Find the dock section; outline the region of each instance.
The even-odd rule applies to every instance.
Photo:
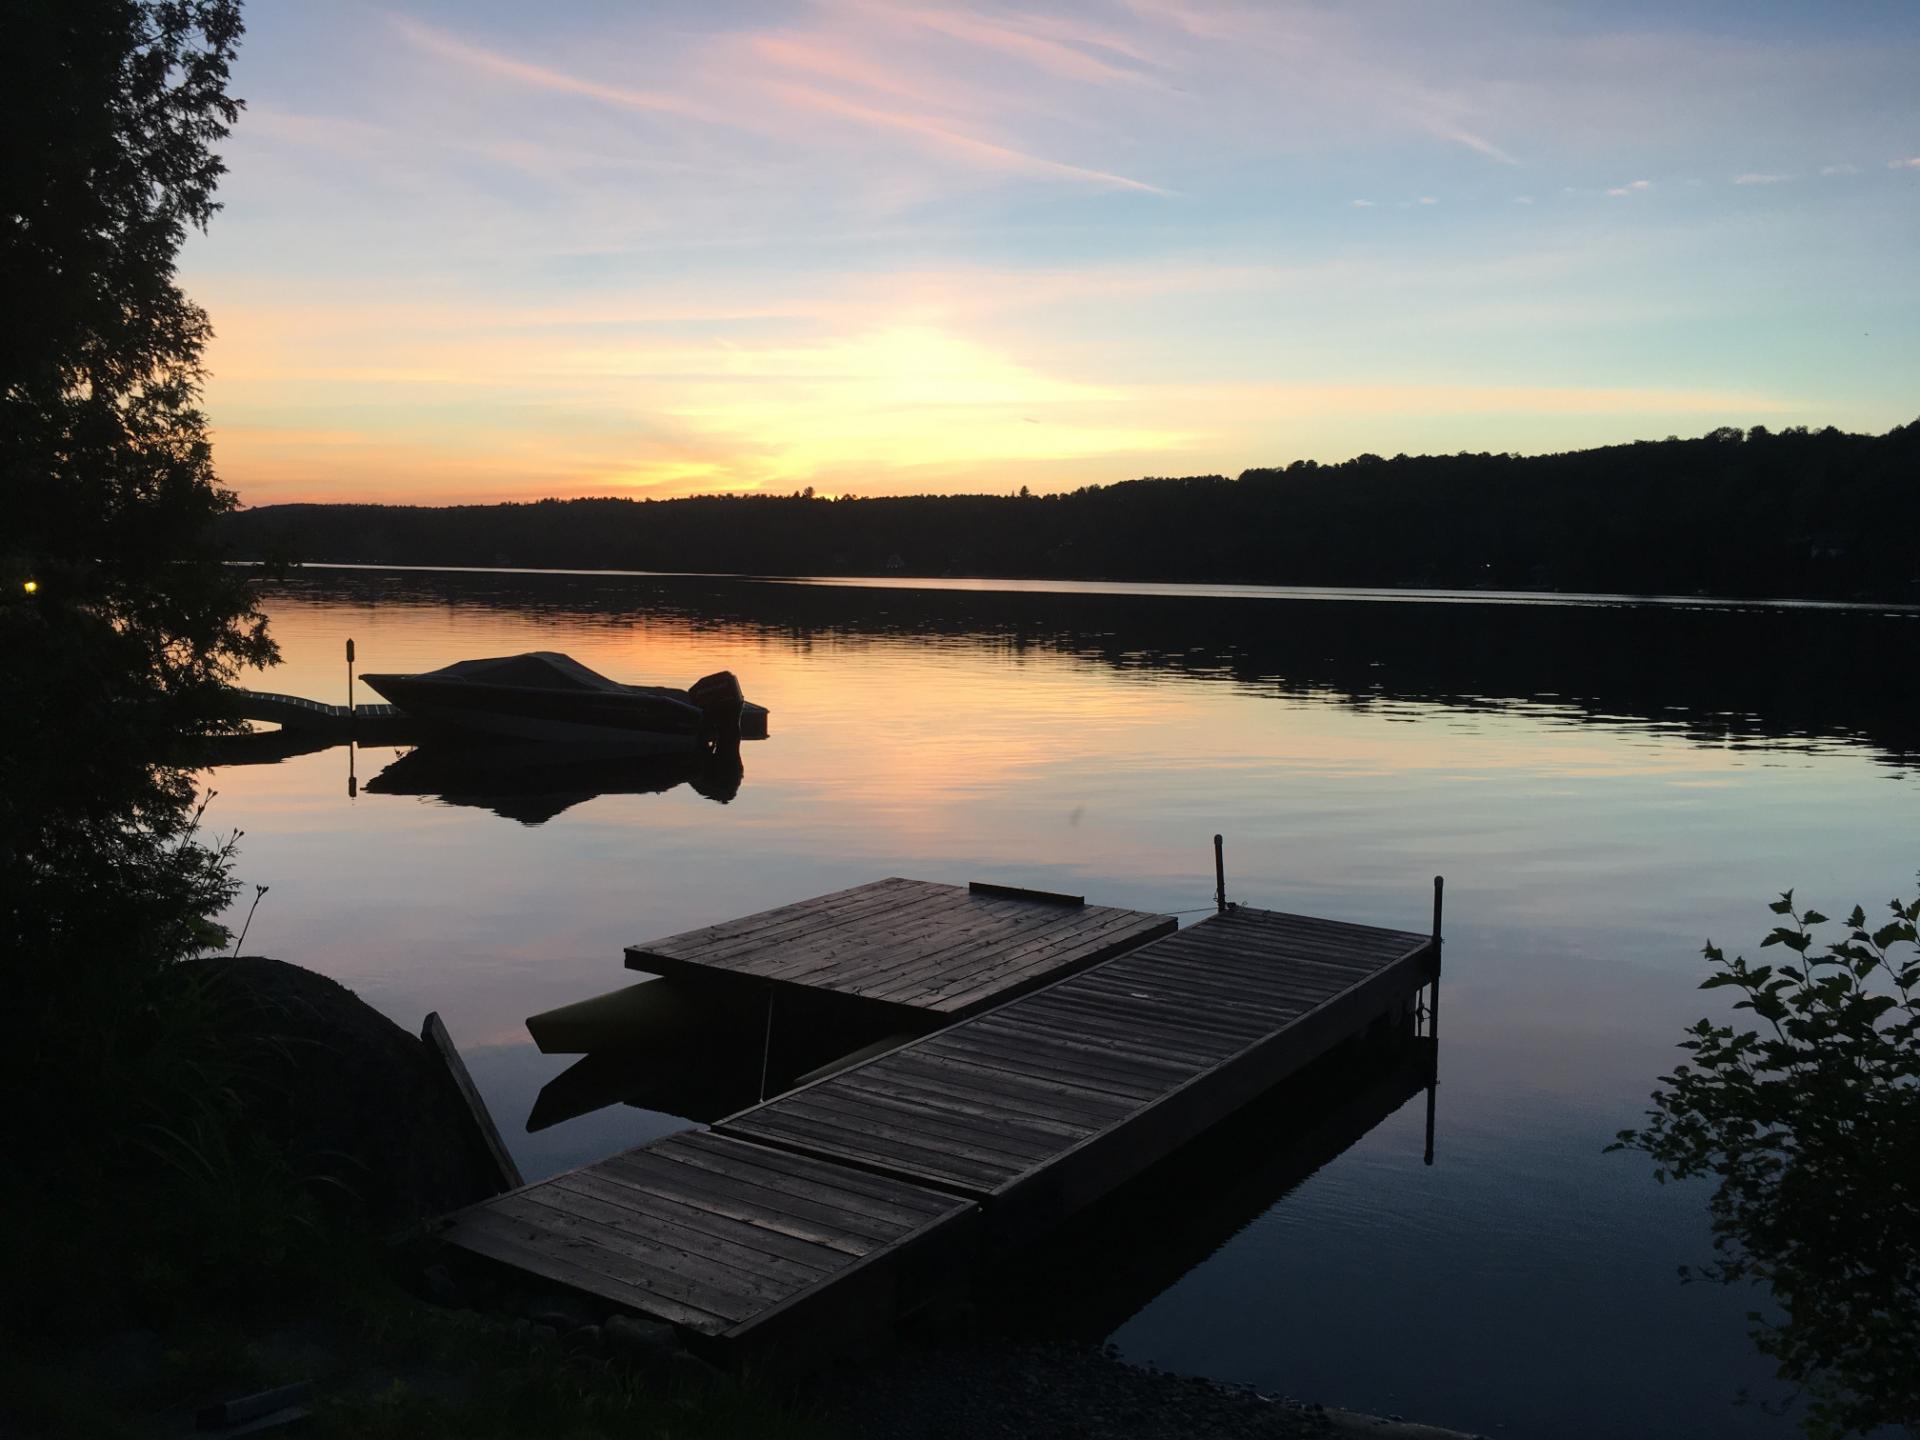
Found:
[[[249,690],[236,690],[237,713],[244,719],[281,724],[284,729],[317,732],[348,739],[364,727],[396,728],[407,720],[406,713],[396,706],[383,703],[362,704],[351,707],[331,704],[296,696]]]
[[[831,996],[893,1010],[904,1026],[923,1029],[957,1020],[1172,932],[1178,923],[1172,916],[1088,904],[1080,897],[977,883],[964,887],[895,877],[625,949],[627,966],[636,971],[815,996]]]
[[[1091,921],[1085,908],[1055,903],[1052,924],[1037,923],[1033,904],[893,880],[830,897],[815,934],[799,906],[710,931],[705,964],[737,958],[756,978],[834,984],[968,1010],[999,986],[1045,974],[1042,956],[1072,954],[1084,968],[722,1121],[707,1132],[683,1133],[474,1206],[441,1222],[453,1244],[678,1326],[719,1358],[775,1354],[785,1363],[876,1333],[987,1261],[1012,1255],[1340,1045],[1377,1027],[1412,1035],[1417,994],[1439,976],[1438,888],[1432,936],[1236,907],[1143,945],[1128,940],[1173,921],[1117,910]],[[975,918],[967,938],[932,944],[954,908]],[[1104,961],[1083,956],[1127,944]]]
[[[844,1344],[850,1334],[882,1330],[951,1280],[951,1271],[971,1264],[975,1204],[963,1198],[798,1155],[697,1131],[682,1133],[457,1212],[441,1222],[441,1237],[467,1250],[677,1326],[697,1344],[730,1358],[744,1350],[803,1353],[813,1347],[809,1327],[825,1327],[831,1344]]]
[[[922,1183],[981,1202],[991,1241],[1007,1246],[1031,1240],[1380,1018],[1397,1015],[1437,973],[1437,947],[1430,936],[1238,907],[865,1063],[728,1118],[715,1132]]]

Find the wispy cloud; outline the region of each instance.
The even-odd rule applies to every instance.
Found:
[[[482,486],[524,496],[546,490],[909,487],[1059,483],[1373,449],[1562,448],[1678,429],[1669,414],[1774,424],[1770,394],[1800,419],[1873,428],[1907,417],[1915,375],[1877,351],[1814,366],[1764,299],[1781,283],[1877,337],[1884,298],[1918,293],[1893,230],[1819,225],[1818,194],[1920,183],[1916,137],[1887,127],[1912,97],[1895,25],[1835,38],[1710,30],[1686,9],[1565,28],[1544,7],[1506,0],[1344,6],[1293,0],[810,0],[771,6],[461,6],[373,0],[405,13],[369,27],[332,25],[312,6],[262,6],[248,47],[259,106],[234,136],[224,222],[192,243],[189,280],[219,322],[208,397],[235,484],[403,498]],[[1727,171],[1728,159],[1793,164],[1794,172]],[[1671,347],[1679,315],[1701,343]]]
[[[954,119],[899,107],[870,104],[812,84],[790,84],[771,78],[750,89],[757,100],[771,99],[787,111],[826,116],[875,131],[899,135],[983,169],[1073,180],[1105,187],[1161,195],[1171,193],[1157,185],[1103,169],[1055,160],[1016,145],[974,133]],[[389,21],[415,47],[473,70],[525,86],[586,98],[625,110],[679,114],[759,134],[791,137],[792,123],[765,114],[765,105],[719,106],[666,90],[627,87],[522,60],[478,46],[407,16],[391,15]],[[814,76],[902,99],[932,100],[958,110],[964,94],[934,92],[921,74],[906,73],[856,46],[785,33],[749,34],[734,49],[785,71],[804,70]],[[1051,39],[941,11],[916,12],[907,17],[926,28],[996,50],[1014,50],[1056,71],[1073,71],[1078,79],[1126,78],[1127,73]]]
[[[389,15],[388,22],[412,44],[428,52],[477,70],[541,89],[576,95],[630,110],[688,114],[698,113],[695,108],[674,95],[608,84],[529,63],[470,44],[436,28],[402,15]]]
[[[1424,115],[1420,121],[1427,129],[1438,137],[1452,141],[1502,164],[1516,166],[1521,163],[1515,156],[1486,138],[1453,121],[1440,116]]]
[[[1070,178],[1106,186],[1164,196],[1171,193],[1160,187],[1122,175],[1052,160],[957,131],[929,117],[868,106],[813,87],[787,85],[775,87],[775,95],[792,108],[828,114],[874,129],[904,133],[988,167],[1022,173]]]
[[[1106,84],[1158,84],[1154,78],[1134,68],[1112,64],[1051,36],[1001,20],[983,18],[951,10],[900,11],[902,19],[951,38],[1018,58],[1053,74],[1076,81]]]
[[[930,101],[925,76],[904,71],[900,65],[860,54],[853,48],[815,37],[782,32],[748,35],[742,43],[756,57],[784,69],[803,71],[883,94],[912,98],[924,104]]]

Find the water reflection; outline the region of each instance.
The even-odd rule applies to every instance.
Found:
[[[274,690],[344,700],[343,638],[384,670],[430,669],[462,656],[559,647],[608,674],[639,683],[732,669],[779,720],[736,800],[721,807],[682,784],[660,794],[605,793],[532,828],[458,806],[346,791],[347,759],[326,752],[221,772],[209,826],[244,829],[240,879],[272,884],[247,945],[330,974],[411,1029],[430,1008],[445,1015],[525,1174],[540,1177],[670,1132],[735,1096],[670,1095],[600,1060],[544,1100],[541,1090],[579,1060],[530,1045],[525,1017],[629,981],[620,947],[891,875],[994,878],[1160,912],[1210,903],[1212,833],[1227,833],[1230,894],[1247,903],[1424,931],[1431,875],[1450,877],[1445,1138],[1432,1168],[1421,1165],[1420,1108],[1408,1104],[1321,1168],[1209,1254],[1115,1337],[1131,1358],[1484,1432],[1578,1437],[1670,1433],[1741,1440],[1796,1428],[1726,1404],[1733,1387],[1774,1393],[1746,1339],[1744,1296],[1671,1282],[1710,1242],[1699,1193],[1655,1186],[1600,1148],[1644,1109],[1648,1077],[1671,1067],[1673,1038],[1712,1002],[1696,990],[1700,939],[1747,934],[1754,904],[1790,885],[1835,904],[1910,884],[1920,671],[1892,663],[1920,633],[1903,614],[1486,605],[1125,595],[938,593],[633,577],[305,572],[264,597],[288,663],[265,682]],[[1228,1180],[1187,1184],[1183,1202],[1203,1209]],[[524,1132],[534,1108],[575,1118]],[[1123,1235],[1082,1280],[1133,1246]],[[394,755],[360,753],[367,774]]]
[[[1887,763],[1910,766],[1920,747],[1920,674],[1884,661],[1920,639],[1920,614],[1911,609],[1841,609],[1719,602],[1697,606],[1580,600],[1519,605],[1457,597],[1445,605],[1364,597],[1299,602],[1298,597],[1056,590],[922,590],[687,577],[302,569],[275,591],[317,601],[496,608],[572,627],[680,621],[702,635],[722,630],[782,639],[801,652],[821,642],[858,643],[888,637],[998,645],[1014,656],[1038,649],[1092,659],[1121,670],[1168,673],[1281,695],[1329,697],[1360,710],[1439,704],[1465,710],[1517,709],[1572,723],[1633,724],[1713,746],[1788,740],[1866,743]]]
[[[575,806],[602,795],[662,794],[684,784],[708,800],[724,805],[737,798],[745,772],[738,752],[640,756],[578,756],[568,747],[547,743],[465,744],[435,742],[421,746],[397,758],[362,785],[367,793],[427,797],[448,805],[480,808],[528,826],[539,825]]]
[[[1350,1044],[1324,1058],[1139,1176],[998,1276],[989,1311],[1011,1330],[1095,1343],[1105,1340],[1313,1175],[1354,1146],[1422,1092],[1433,1096],[1438,1040],[1393,1036],[1388,1043]],[[1430,1109],[1426,1145],[1431,1155],[1435,1137]]]

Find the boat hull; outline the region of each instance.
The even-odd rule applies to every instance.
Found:
[[[430,676],[371,675],[364,677],[369,687],[422,722],[448,729],[520,740],[604,746],[630,754],[684,753],[701,748],[701,714],[695,706],[663,694],[566,691],[437,680]]]

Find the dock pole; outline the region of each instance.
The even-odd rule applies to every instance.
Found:
[[[354,716],[355,705],[353,681],[354,675],[355,648],[353,639],[349,636],[345,643],[345,653],[347,666],[348,686],[347,706],[350,724]]]
[[[771,1038],[774,1014],[774,988],[768,984],[762,1064],[760,1079],[759,1096],[761,1102],[765,1103],[770,1063]]]
[[[1228,908],[1226,897],[1224,873],[1223,838],[1221,834],[1216,833],[1213,838],[1213,842],[1216,876],[1216,913],[1225,913]]]
[[[1429,1075],[1427,1087],[1425,1141],[1423,1160],[1428,1167],[1434,1163],[1434,1154],[1437,1090],[1437,1020],[1442,948],[1442,925],[1444,878],[1437,875],[1434,879],[1434,892],[1431,940],[1434,964],[1432,984],[1427,1013],[1427,1036],[1429,1043]]]

